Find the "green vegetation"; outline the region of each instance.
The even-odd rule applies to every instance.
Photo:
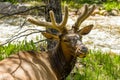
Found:
[[[119,2],[115,0],[108,0],[104,2],[103,2],[99,0],[73,0],[75,1],[71,0],[63,0],[62,4],[64,5],[65,4],[69,5],[69,7],[74,8],[80,8],[83,4],[87,3],[88,4],[97,4],[97,6],[100,6],[104,9],[108,11],[111,11],[113,9],[118,9],[119,11],[120,7],[120,2]]]
[[[120,10],[120,3],[116,2],[109,2],[107,3],[103,3],[103,8],[104,6],[105,10],[110,11],[113,9],[115,9]]]
[[[119,80],[120,78],[120,55],[116,55],[111,53],[112,54],[107,53],[103,53],[100,51],[91,51],[88,53],[90,53],[86,58],[82,59],[78,59],[79,63],[82,64],[82,67],[76,68],[74,69],[75,73],[72,77],[73,77],[74,80]],[[71,80],[70,77],[71,77],[70,75],[67,79],[67,80]]]
[[[7,57],[12,54],[17,52],[21,50],[23,51],[32,50],[36,50],[36,47],[32,40],[30,42],[24,41],[20,42],[17,44],[13,44],[9,43],[8,45],[4,46],[0,46],[0,60],[1,60]]]

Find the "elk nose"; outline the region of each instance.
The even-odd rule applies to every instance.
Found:
[[[81,50],[83,53],[87,53],[88,52],[88,48],[84,46],[83,47],[82,45]]]

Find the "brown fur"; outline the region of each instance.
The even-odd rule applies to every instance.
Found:
[[[52,34],[45,32],[44,32],[41,34],[47,38],[47,39],[56,40],[58,43],[55,48],[52,49],[47,52],[43,52],[39,53],[34,51],[22,51],[16,54],[14,54],[9,57],[5,59],[0,62],[0,80],[64,80],[69,74],[73,68],[75,64],[77,56],[78,57],[85,57],[88,51],[87,47],[82,43],[81,39],[82,37],[80,36],[88,34],[91,30],[93,26],[94,25],[90,25],[79,30],[79,27],[82,22],[83,21],[92,13],[95,7],[95,5],[90,8],[89,9],[87,5],[85,5],[85,9],[83,12],[78,18],[75,24],[73,25],[71,30],[69,32],[66,28],[66,25],[68,17],[68,9],[69,8],[65,7],[65,16],[62,22],[59,24],[56,23],[54,15],[52,11],[50,11],[50,17],[52,22],[44,22],[31,18],[27,20],[34,24],[55,29],[59,31],[59,34]]]
[[[12,79],[11,80],[13,79],[11,78],[14,78],[13,80],[15,79],[16,80],[57,80],[57,78],[52,69],[50,64],[48,60],[48,54],[44,53],[40,54],[42,53],[28,52],[20,52],[17,54],[11,55],[9,58],[5,59],[4,60],[0,62],[0,72],[4,72],[5,73],[6,77],[5,75],[3,79],[3,77],[0,77],[0,80],[6,80],[10,78]],[[0,76],[3,76],[4,74],[1,74]]]

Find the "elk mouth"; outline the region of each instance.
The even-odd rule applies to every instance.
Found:
[[[78,57],[82,58],[86,57],[87,53],[88,53],[88,49],[86,48],[83,49],[77,48],[75,52],[75,55]]]

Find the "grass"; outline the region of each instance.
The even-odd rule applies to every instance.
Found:
[[[120,8],[120,3],[118,2],[109,2],[107,3],[103,3],[103,8],[104,6],[105,10],[110,11],[113,9],[115,9],[119,10]]]
[[[36,47],[32,40],[30,42],[24,41],[20,42],[17,44],[13,44],[9,43],[9,44],[4,46],[0,46],[0,60],[1,60],[7,57],[12,54],[17,52],[21,50],[23,51],[32,50],[36,50]]]
[[[120,55],[116,55],[111,53],[112,54],[108,53],[103,53],[100,51],[96,51],[90,50],[89,53],[86,58],[78,58],[78,62],[77,65],[79,62],[79,66],[75,67],[73,71],[75,73],[70,75],[69,75],[66,80],[73,80],[71,79],[76,80],[119,80],[120,78]],[[24,41],[17,44],[9,44],[6,46],[1,46],[0,49],[0,60],[1,60],[7,57],[13,53],[18,52],[20,50],[37,50],[36,46],[34,45],[33,41],[28,42]]]
[[[120,10],[120,2],[118,2],[114,0],[114,1],[100,2],[98,1],[100,0],[93,0],[95,1],[89,0],[77,0],[73,1],[69,0],[70,1],[66,0],[63,0],[62,3],[63,6],[67,4],[69,7],[74,8],[78,8],[78,9],[82,6],[84,6],[82,5],[86,3],[89,4],[98,4],[96,5],[101,7],[102,4],[102,8],[108,11],[112,11],[110,10],[115,9]]]
[[[72,75],[73,80],[120,80],[120,55],[118,55],[106,53],[103,54],[101,51],[91,51],[88,53],[90,53],[86,58],[82,59],[78,59],[78,61],[81,65],[82,63],[82,67],[76,68],[74,70],[75,72],[73,76]],[[71,80],[70,77],[72,76],[68,76],[67,80]]]

